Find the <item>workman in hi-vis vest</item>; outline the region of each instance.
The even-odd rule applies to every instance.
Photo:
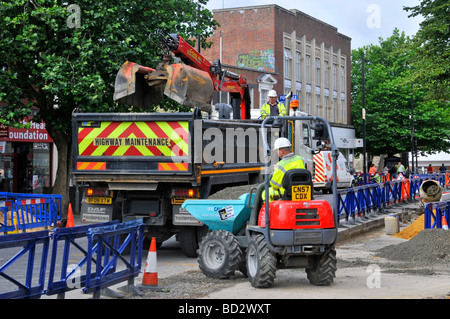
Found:
[[[269,93],[268,98],[269,96],[269,102],[265,103],[261,108],[260,113],[262,119],[266,119],[268,117],[282,116],[286,116],[287,113],[285,105],[277,100],[277,94],[275,90],[271,90]]]
[[[292,151],[292,146],[290,142],[287,138],[278,138],[274,144],[274,150],[278,150],[278,154],[281,159],[275,166],[273,174],[270,182],[269,195],[269,201],[277,200],[281,198],[285,191],[282,185],[284,177],[287,171],[294,169],[304,169],[305,167],[302,157],[298,155],[295,155]],[[265,200],[265,191],[262,194],[262,199]]]

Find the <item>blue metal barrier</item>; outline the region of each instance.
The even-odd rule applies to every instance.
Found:
[[[338,214],[338,220],[341,224],[341,221],[345,221],[346,223],[350,223],[354,224],[356,221],[356,217],[357,205],[355,192],[359,187],[351,188],[344,190],[338,190],[338,198],[339,202],[338,205],[339,209]],[[346,215],[342,216],[342,211],[344,211]],[[342,195],[345,195],[343,199]]]
[[[86,284],[83,290],[85,293],[94,292],[94,298],[99,296],[101,289],[108,287],[124,280],[133,281],[135,277],[139,275],[142,261],[142,249],[145,223],[141,219],[120,224],[104,227],[93,228],[88,231],[88,248],[86,278]],[[119,258],[125,265],[125,270],[116,270],[117,264]],[[126,259],[123,253],[128,246],[130,250],[129,260]],[[120,245],[120,235],[128,234],[126,239]],[[93,274],[91,269],[93,260],[96,265],[95,270]]]
[[[419,196],[419,190],[422,183],[427,180],[432,179],[439,181],[441,185],[445,185],[445,174],[431,174],[429,175],[416,175],[412,178],[407,180],[395,180],[382,183],[359,186],[347,189],[338,190],[338,222],[344,221],[355,224],[357,217],[367,217],[369,210],[380,210],[392,204],[396,204],[406,200],[416,200]]]
[[[57,222],[61,220],[62,202],[62,195],[46,194],[25,194],[0,192],[0,201],[6,203],[10,203],[10,210],[2,210],[4,221],[0,227],[0,231],[5,233],[14,230],[23,230],[40,227],[46,227],[55,225]],[[9,225],[8,225],[6,216],[7,214],[10,219]]]
[[[0,201],[0,212],[3,216],[2,221],[0,221],[0,232],[2,232],[6,235],[9,232],[14,231],[15,227],[12,221],[11,220],[11,212],[10,214],[11,206],[11,201],[5,201],[7,200],[3,201]],[[8,223],[8,219],[10,220]]]
[[[425,206],[424,215],[424,229],[438,228],[438,229],[442,228],[443,223],[442,222],[443,216],[445,216],[446,220],[450,220],[450,201],[445,202],[437,202],[429,203]]]
[[[0,267],[0,276],[6,279],[8,283],[12,285],[16,289],[0,294],[0,299],[33,298],[39,298],[42,294],[44,290],[44,286],[47,260],[49,244],[49,236],[48,231],[40,231],[40,232],[16,234],[4,236],[0,236],[0,249],[9,248],[22,247],[20,251],[13,257]],[[22,261],[21,257],[28,254],[27,268],[25,278],[25,282],[20,282],[21,276],[15,276],[7,273],[7,270],[16,263],[21,263]],[[36,248],[38,244],[42,244],[42,248],[40,268],[35,271],[34,267],[36,254]],[[38,283],[36,284],[33,279],[36,272],[38,275]],[[8,285],[7,284],[3,284],[3,288]]]
[[[364,217],[369,214],[372,209],[378,208],[378,201],[376,189],[378,188],[378,184],[367,184],[369,185],[360,186],[357,191],[356,197],[356,201],[358,212],[360,212]]]
[[[21,298],[40,298],[42,294],[53,295],[58,293],[58,298],[64,297],[66,291],[84,287],[83,292],[93,292],[94,296],[99,296],[100,290],[117,283],[128,280],[127,292],[143,294],[133,286],[135,277],[139,275],[142,261],[142,250],[145,225],[141,219],[121,224],[116,221],[100,224],[87,225],[68,228],[56,228],[51,235],[48,230],[43,231],[0,236],[0,249],[5,248],[24,247],[3,265],[0,265],[0,279],[2,279],[0,299]],[[45,291],[46,268],[50,244],[49,239],[53,239],[49,273],[48,286]],[[34,267],[35,255],[42,253],[40,268]],[[25,276],[21,275],[24,271],[22,258],[28,252],[28,259]],[[73,265],[69,265],[73,257],[79,255],[80,250],[83,256]],[[77,254],[70,255],[70,246],[78,249]],[[76,239],[85,238],[84,245],[86,249]],[[61,269],[57,269],[59,257],[62,261]],[[86,268],[84,273],[80,272],[82,267]],[[125,253],[128,247],[131,254]],[[63,246],[62,254],[59,248]],[[19,269],[14,269],[13,264]],[[59,273],[59,279],[55,280]],[[10,253],[8,249],[6,255]],[[119,260],[123,264],[118,264]],[[70,266],[75,266],[70,270]]]
[[[58,228],[53,231],[52,238],[52,249],[49,274],[48,285],[46,292],[47,295],[51,295],[58,294],[58,299],[63,299],[67,291],[84,287],[86,280],[85,275],[82,275],[80,269],[87,263],[88,248],[81,245],[77,239],[85,239],[90,228],[95,227],[104,227],[119,223],[119,221],[112,221],[106,223],[90,225],[86,225],[67,228]],[[76,254],[71,255],[71,247],[75,248],[77,253],[81,252],[84,257],[75,259]],[[61,257],[61,269],[56,269],[57,261],[57,257]],[[63,242],[62,256],[60,256],[58,247]],[[60,273],[59,280],[55,280],[55,276],[58,272]],[[71,263],[69,266],[69,259],[71,259]],[[68,269],[70,265],[72,268]]]
[[[423,178],[415,177],[410,179],[410,199],[414,200],[415,198],[420,196],[419,189],[420,191],[420,187],[424,180]]]

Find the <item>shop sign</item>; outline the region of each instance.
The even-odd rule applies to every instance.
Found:
[[[25,124],[31,123],[31,127],[28,129],[23,128],[19,129],[8,127],[6,127],[6,135],[4,129],[0,127],[0,137],[2,140],[14,142],[34,142],[49,143],[53,143],[53,141],[46,129],[46,126],[44,122],[39,123],[33,122],[31,117],[25,119],[21,122]]]
[[[0,138],[3,138],[8,137],[8,127],[1,123],[0,124]]]

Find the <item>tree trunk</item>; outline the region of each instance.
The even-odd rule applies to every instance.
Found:
[[[63,196],[62,205],[62,215],[64,216],[68,213],[69,197],[69,183],[71,172],[71,137],[65,134],[60,131],[54,131],[52,135],[53,140],[57,148],[58,152],[58,157],[57,170],[56,177],[52,192],[54,194],[59,194]]]

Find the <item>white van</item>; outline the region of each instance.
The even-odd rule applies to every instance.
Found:
[[[321,190],[325,194],[332,191],[333,172],[332,171],[332,160],[331,151],[323,151],[319,153],[314,155],[313,183],[313,185],[315,190]],[[337,160],[337,188],[351,188],[354,184],[354,178],[350,171],[348,167],[346,158],[340,152],[339,156]]]

